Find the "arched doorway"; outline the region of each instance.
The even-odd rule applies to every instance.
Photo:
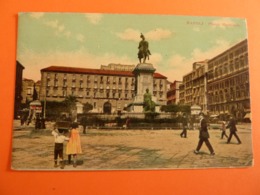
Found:
[[[112,107],[110,102],[105,102],[103,106],[103,113],[107,114],[111,114],[111,107]]]

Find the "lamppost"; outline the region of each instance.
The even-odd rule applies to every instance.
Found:
[[[44,95],[44,110],[43,117],[45,121],[46,117],[46,102],[47,90],[47,77],[44,77],[42,78],[46,78],[46,81],[44,83],[44,88],[43,88],[45,92]]]
[[[193,105],[192,107],[191,105],[191,112],[192,118],[192,122],[193,130],[195,127],[194,125],[196,121],[196,116],[198,116],[201,111],[201,107],[197,105]]]
[[[118,114],[120,114],[121,108],[121,101],[120,103],[121,98],[118,98],[117,101],[117,105],[116,109]]]

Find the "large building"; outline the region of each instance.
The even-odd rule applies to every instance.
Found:
[[[244,40],[227,50],[208,61],[208,108],[210,113],[218,115],[223,114],[232,114],[239,118],[243,118],[245,114],[250,112],[250,100],[249,77],[248,50],[247,40]]]
[[[182,82],[179,87],[179,103],[181,104],[185,104],[185,86],[183,82]]]
[[[190,107],[193,103],[192,104],[193,96],[192,98],[193,87],[192,72],[189,73],[183,76],[183,88],[180,88],[184,90],[184,102],[186,105],[190,105]],[[182,94],[182,91],[181,92]]]
[[[207,96],[205,95],[207,92],[207,69],[208,67],[207,60],[199,62],[197,62],[193,63],[192,80],[193,80],[192,99],[192,105],[198,105],[200,106],[202,111],[206,113],[208,109],[207,106]]]
[[[200,62],[195,62],[193,65],[193,70],[187,74],[183,76],[183,82],[180,86],[180,104],[197,105],[201,107],[202,111],[211,115],[220,116],[220,115],[231,114],[235,115],[238,119],[242,119],[247,113],[250,113],[250,105],[249,72],[248,57],[247,40],[244,40],[211,59]]]
[[[22,97],[22,78],[24,67],[19,61],[16,61],[16,73],[15,90],[14,107],[14,118],[18,118],[20,109],[21,109],[21,102],[23,98]]]
[[[180,101],[180,89],[179,91],[180,86],[182,83],[182,81],[179,81],[175,80],[174,82],[170,84],[170,88],[167,92],[167,104],[178,104]]]
[[[41,81],[40,100],[53,101],[63,101],[66,96],[72,95],[77,97],[78,101],[84,104],[87,102],[93,105],[93,112],[97,112],[101,113],[105,112],[116,112],[119,110],[123,110],[128,104],[132,102],[135,95],[135,78],[133,73],[125,68],[122,70],[112,70],[108,68],[98,69],[79,68],[55,66],[51,66],[41,70]],[[154,73],[153,94],[161,104],[166,104],[167,78],[159,73]]]
[[[180,103],[192,106],[192,105],[196,105],[200,106],[203,112],[207,111],[207,98],[205,95],[206,90],[207,86],[206,71],[207,73],[207,60],[199,62],[197,62],[193,63],[193,67],[192,71],[187,74],[183,76],[183,82],[181,86],[180,87]]]

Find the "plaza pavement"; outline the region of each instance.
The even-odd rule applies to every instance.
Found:
[[[229,144],[226,143],[226,139],[220,139],[221,131],[217,129],[209,129],[210,141],[215,151],[216,155],[212,157],[204,143],[201,149],[200,154],[196,155],[193,152],[197,145],[198,141],[198,130],[188,130],[188,138],[180,138],[181,130],[173,130],[169,129],[159,130],[117,130],[109,129],[105,130],[99,129],[88,129],[86,134],[82,134],[82,130],[80,127],[81,142],[83,153],[78,156],[78,164],[76,168],[71,165],[66,165],[64,169],[54,168],[53,156],[54,144],[54,139],[51,134],[52,124],[47,122],[45,130],[34,130],[34,126],[26,126],[20,127],[18,121],[15,120],[13,134],[12,169],[19,170],[52,170],[56,171],[69,170],[129,170],[178,169],[209,168],[247,167],[252,166],[253,162],[251,135],[251,128],[250,124],[244,124],[238,125],[238,135],[243,143],[238,145],[234,136]],[[64,148],[64,152],[65,159],[67,158]],[[67,147],[65,142],[64,147]]]

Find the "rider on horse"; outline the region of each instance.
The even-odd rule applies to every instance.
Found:
[[[151,55],[150,51],[149,50],[149,44],[145,39],[144,35],[142,33],[140,36],[141,40],[142,39],[139,43],[138,49],[139,49],[138,55],[139,61],[141,64],[141,59],[144,58],[143,61],[144,64],[147,57],[149,61],[149,55]]]

